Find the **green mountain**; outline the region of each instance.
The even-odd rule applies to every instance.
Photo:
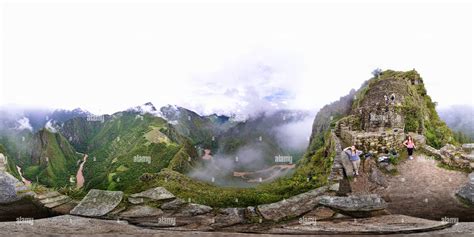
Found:
[[[4,145],[7,154],[9,158],[9,167],[15,176],[19,176],[16,170],[16,165],[22,168],[24,177],[32,181],[37,181],[45,185],[59,187],[69,185],[69,180],[70,176],[75,174],[77,162],[80,157],[68,142],[61,134],[52,132],[46,129],[42,129],[34,134],[28,131],[12,132],[5,132],[0,138],[0,143]]]
[[[395,127],[401,128],[406,132],[413,132],[422,134],[426,137],[428,145],[438,148],[447,143],[457,143],[452,132],[448,127],[445,122],[441,120],[435,109],[436,103],[432,101],[424,86],[423,80],[419,74],[414,70],[405,72],[386,70],[367,81],[357,91],[353,90],[347,95],[321,109],[316,116],[313,125],[313,129],[308,150],[307,155],[311,156],[324,141],[325,133],[338,124],[344,123],[345,126],[349,126],[353,131],[365,131],[369,132],[384,126],[388,128]],[[383,118],[384,121],[378,122],[379,121],[371,122],[377,118]],[[399,115],[398,119],[395,115]]]
[[[157,172],[166,167],[182,172],[191,168],[197,157],[189,139],[178,134],[166,120],[148,113],[142,114],[135,111],[125,111],[97,119],[77,118],[66,121],[59,129],[61,133],[70,138],[72,144],[79,150],[89,156],[84,168],[84,174],[86,182],[86,188],[101,188],[113,190],[122,190],[126,187],[134,184],[143,173],[152,172]]]

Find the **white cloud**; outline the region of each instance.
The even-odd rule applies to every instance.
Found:
[[[33,129],[30,123],[28,118],[24,117],[21,118],[17,121],[18,125],[16,128],[18,130],[24,130],[26,129],[30,131],[33,131]]]
[[[23,3],[11,2],[3,5],[3,74],[1,104],[11,103],[66,108],[82,107],[96,113],[111,113],[150,101],[157,105],[174,104],[186,106],[202,112],[237,112],[244,115],[263,109],[285,106],[292,108],[314,109],[337,99],[370,77],[370,72],[375,68],[402,70],[417,69],[424,78],[429,94],[442,106],[457,104],[474,104],[472,61],[472,4],[468,2],[437,1],[373,2],[300,2],[290,1],[277,3],[248,1],[240,3],[211,3],[203,4],[166,2],[102,1],[98,2],[64,1],[46,3]],[[286,96],[268,102],[265,97],[281,94],[283,90]],[[272,72],[265,75],[265,66]]]
[[[45,124],[44,128],[53,133],[56,133],[57,131],[57,130],[53,125],[52,121],[50,120]]]

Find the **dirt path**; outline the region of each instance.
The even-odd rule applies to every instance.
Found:
[[[351,184],[353,193],[357,194],[378,193],[389,203],[389,211],[394,214],[400,214],[436,220],[440,220],[444,217],[451,218],[457,218],[461,221],[474,221],[474,208],[470,208],[461,203],[454,194],[468,182],[467,174],[460,172],[443,169],[438,167],[435,160],[427,158],[423,155],[417,155],[415,160],[406,160],[397,166],[399,174],[394,176],[388,175],[384,175],[388,184],[387,188],[377,186],[368,181],[368,173],[364,172],[360,177],[355,178]]]
[[[31,181],[26,179],[26,178],[23,177],[22,171],[21,167],[17,166],[16,167],[18,172],[21,178],[21,181],[26,185],[31,185]]]
[[[85,163],[87,160],[88,155],[86,154],[85,153],[83,160],[83,161],[80,166],[77,172],[76,177],[76,187],[78,188],[82,188],[84,184],[85,180],[83,174],[83,167]]]

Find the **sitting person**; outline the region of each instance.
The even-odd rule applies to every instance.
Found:
[[[359,157],[363,152],[359,150],[356,149],[355,145],[350,146],[352,147],[348,147],[343,150],[349,157],[349,159],[351,162],[352,163],[355,174],[357,176],[359,175],[360,157]]]

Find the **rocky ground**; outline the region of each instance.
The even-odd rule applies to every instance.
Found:
[[[391,213],[408,215],[436,220],[440,220],[445,217],[450,218],[457,218],[461,221],[474,221],[474,208],[464,205],[455,194],[459,190],[469,182],[467,174],[438,167],[438,162],[421,154],[417,154],[415,160],[406,160],[397,166],[398,175],[383,175],[383,177],[386,188],[379,186],[375,188],[370,181],[370,174],[363,172],[361,176],[354,178],[351,186],[354,194],[379,193],[388,203],[388,209]]]

